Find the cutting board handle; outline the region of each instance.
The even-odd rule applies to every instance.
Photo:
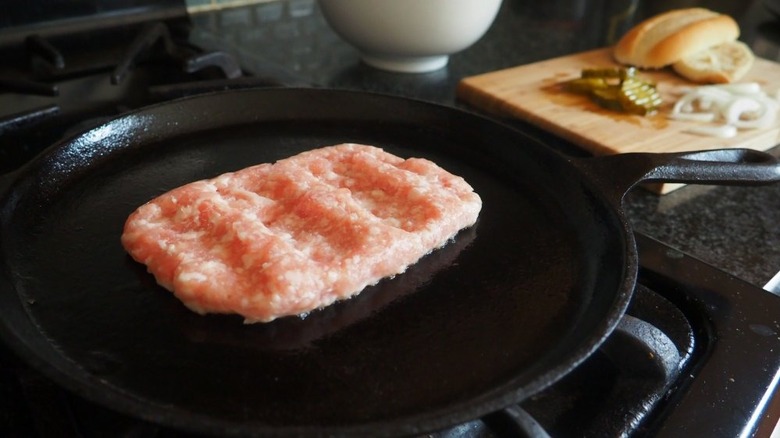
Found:
[[[705,151],[670,153],[630,153],[588,158],[572,158],[573,162],[593,179],[618,205],[629,190],[640,183],[659,182],[698,184],[735,185],[761,185],[780,181],[780,159],[767,153],[750,149],[718,149]]]

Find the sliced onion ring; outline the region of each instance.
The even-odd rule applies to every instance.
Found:
[[[687,132],[703,135],[710,135],[723,138],[735,136],[738,129],[755,129],[768,127],[777,122],[777,114],[780,109],[780,102],[775,98],[770,97],[763,91],[757,82],[746,83],[702,86],[690,89],[678,99],[668,117],[675,120],[709,123],[723,123],[719,126],[703,125],[688,129]]]

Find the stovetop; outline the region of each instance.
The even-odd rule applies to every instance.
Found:
[[[639,232],[640,280],[628,311],[618,328],[597,352],[560,381],[522,403],[434,434],[439,437],[575,436],[748,436],[768,420],[767,407],[780,377],[780,298]],[[0,52],[19,63],[2,64],[0,73],[0,174],[15,170],[48,145],[133,108],[186,95],[234,87],[302,85],[307,81],[288,68],[281,68],[268,56],[251,56],[235,46],[208,38],[203,32],[190,32],[189,23],[178,19],[135,23],[119,30],[99,30],[73,37],[27,35],[23,44]],[[176,437],[189,435],[98,406],[64,390],[0,345],[0,436],[97,436]],[[310,39],[312,28],[282,21],[277,32]],[[270,16],[255,15],[255,19],[295,18],[292,2],[278,17],[269,4]],[[400,79],[408,91],[422,85],[414,80]],[[391,77],[373,71],[368,76],[381,82]],[[86,47],[101,54],[98,62],[86,55]],[[312,2],[295,2],[297,8],[312,7]]]

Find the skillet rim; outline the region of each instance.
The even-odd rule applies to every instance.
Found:
[[[496,130],[508,132],[517,139],[533,143],[547,155],[554,156],[579,173],[588,190],[619,224],[620,240],[625,256],[621,286],[614,294],[610,311],[601,316],[603,330],[596,336],[589,336],[559,365],[537,375],[532,384],[513,385],[517,377],[469,401],[398,420],[366,422],[350,426],[323,427],[309,426],[273,426],[248,422],[236,427],[235,422],[205,418],[186,418],[189,414],[165,407],[150,406],[149,401],[138,401],[122,394],[121,389],[109,387],[119,393],[109,392],[89,373],[76,377],[43,359],[39,353],[13,334],[13,328],[9,328],[5,317],[0,317],[0,338],[25,360],[45,375],[72,392],[109,407],[144,419],[187,431],[213,433],[241,436],[257,434],[279,436],[307,434],[316,436],[333,434],[359,436],[367,434],[389,436],[399,434],[414,434],[438,429],[479,417],[516,403],[546,388],[590,356],[613,331],[624,314],[632,296],[638,273],[638,256],[633,232],[620,206],[598,187],[593,180],[569,159],[531,135],[494,119],[464,109],[412,98],[362,91],[297,88],[269,89],[262,88],[213,92],[164,102],[130,111],[85,132],[75,134],[54,144],[19,170],[0,177],[1,207],[5,208],[8,196],[18,181],[44,164],[48,158],[105,125],[178,105],[186,105],[188,101],[205,100],[231,95],[278,93],[291,95],[312,93],[320,95],[364,99],[372,98],[381,101],[424,108],[429,112],[439,111],[460,117],[474,118]],[[513,386],[517,389],[509,391],[505,388]],[[480,407],[475,413],[475,405]]]

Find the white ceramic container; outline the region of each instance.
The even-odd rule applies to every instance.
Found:
[[[450,55],[469,47],[482,37],[492,24],[503,0],[318,0],[325,18],[335,32],[360,51],[362,59],[369,65],[385,70],[414,73],[434,71],[446,66]]]

